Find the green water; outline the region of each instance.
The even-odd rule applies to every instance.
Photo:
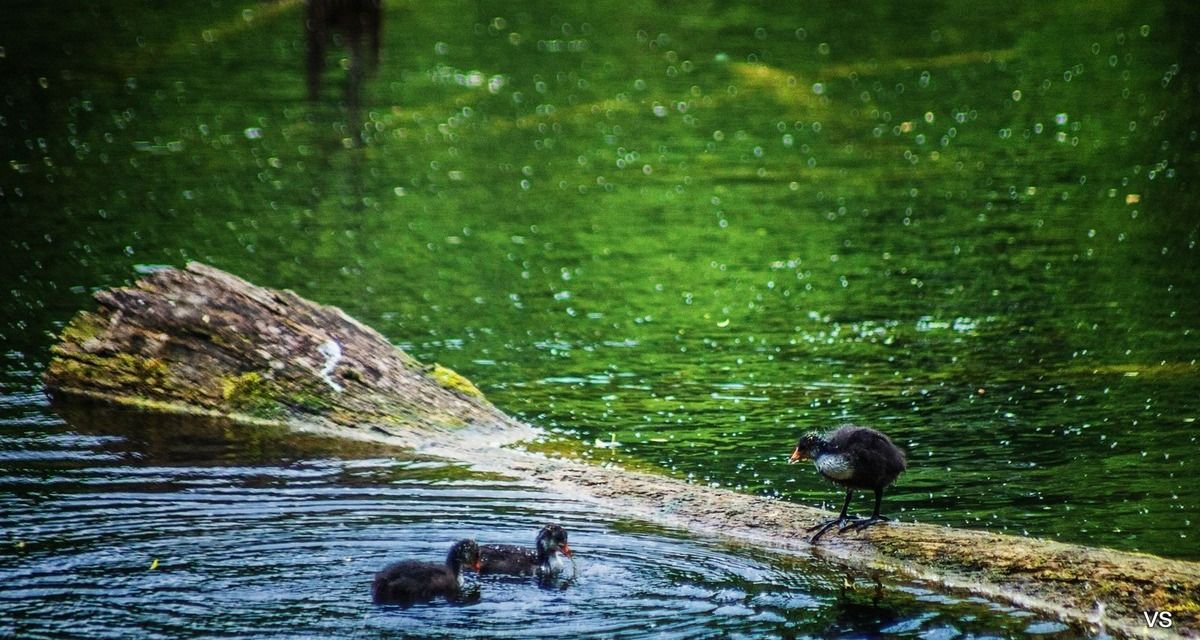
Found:
[[[827,4],[801,7],[637,2],[388,4],[381,67],[365,91],[362,121],[347,124],[335,52],[321,103],[305,103],[299,5],[216,1],[208,3],[116,3],[65,10],[23,3],[1,25],[0,213],[10,229],[0,242],[7,404],[36,393],[52,335],[99,288],[129,282],[137,266],[197,260],[343,308],[421,358],[444,363],[472,378],[499,406],[584,447],[586,456],[650,464],[672,474],[811,504],[836,503],[841,492],[784,459],[801,431],[852,422],[881,427],[910,452],[911,468],[885,500],[885,510],[906,519],[1009,532],[1198,559],[1197,420],[1200,415],[1200,215],[1196,212],[1198,42],[1186,27],[1199,17],[1179,3]]]

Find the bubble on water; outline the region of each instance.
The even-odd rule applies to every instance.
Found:
[[[814,83],[812,86],[812,92],[817,95],[821,95],[825,92],[825,87],[823,83]]]
[[[1020,101],[1022,96],[1022,92],[1018,89],[1013,91],[1011,95],[1013,102]]]

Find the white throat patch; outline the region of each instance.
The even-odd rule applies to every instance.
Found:
[[[564,568],[564,562],[560,553],[556,550],[550,554],[545,569],[552,573],[560,573]]]
[[[850,478],[853,474],[853,469],[850,463],[848,456],[841,454],[825,454],[817,457],[814,461],[816,467],[821,474],[829,478],[837,480],[845,480]]]

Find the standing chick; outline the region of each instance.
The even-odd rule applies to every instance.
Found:
[[[806,434],[799,441],[789,459],[790,464],[810,458],[822,476],[846,488],[846,498],[838,517],[811,527],[809,531],[818,530],[811,540],[814,544],[835,524],[840,530],[861,529],[889,519],[879,514],[883,492],[906,468],[905,454],[884,434],[871,428],[855,426],[845,426],[824,435],[813,433]],[[873,514],[864,520],[846,513],[855,489],[875,491],[875,502]]]

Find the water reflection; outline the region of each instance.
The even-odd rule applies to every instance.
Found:
[[[0,557],[0,601],[6,612],[0,632],[21,637],[208,637],[225,634],[323,636],[418,634],[424,636],[525,637],[551,635],[610,637],[802,637],[883,632],[899,637],[916,637],[950,623],[969,632],[1011,635],[1029,622],[1001,605],[933,594],[917,585],[869,576],[846,575],[834,566],[738,548],[624,520],[526,484],[476,475],[457,465],[408,457],[349,459],[338,443],[284,463],[269,461],[292,458],[296,441],[213,423],[150,419],[90,412],[72,414],[85,422],[37,428],[6,426],[6,470],[0,481],[6,545]],[[374,572],[390,561],[407,557],[437,559],[453,541],[471,535],[482,542],[527,543],[545,522],[561,522],[571,533],[577,571],[540,587],[535,580],[465,574],[475,596],[455,607],[439,601],[406,607],[371,606],[369,589]],[[161,433],[178,430],[185,435],[163,440]]]
[[[0,110],[0,211],[11,229],[0,243],[0,339],[4,380],[2,462],[20,484],[7,498],[28,509],[89,492],[121,518],[106,489],[173,492],[230,481],[246,505],[251,484],[271,491],[320,466],[348,496],[389,480],[390,466],[322,463],[283,445],[207,445],[179,425],[63,428],[37,399],[51,337],[97,288],[127,282],[137,265],[202,259],[254,281],[339,306],[425,360],[442,362],[478,382],[488,396],[599,460],[624,460],[700,481],[815,504],[838,499],[825,483],[782,463],[798,432],[856,421],[881,428],[908,449],[913,463],[891,495],[904,518],[1197,558],[1196,443],[1200,261],[1195,214],[1197,149],[1195,8],[1185,3],[1068,3],[1058,13],[1087,19],[1046,20],[1044,2],[930,6],[914,20],[896,5],[878,4],[857,13],[805,5],[640,5],[619,1],[570,5],[542,2],[385,5],[381,47],[397,64],[383,66],[352,119],[333,107],[341,92],[306,103],[304,8],[297,3],[167,3],[152,12],[119,0],[65,13],[51,3],[26,3],[0,21],[4,84]],[[403,472],[446,483],[445,469],[409,460]]]
[[[306,39],[306,70],[309,101],[317,101],[320,96],[321,76],[325,69],[327,48],[331,45],[344,45],[348,54],[346,92],[346,101],[356,113],[363,81],[367,74],[377,70],[380,60],[381,34],[383,15],[380,0],[311,0],[305,3],[304,27]]]
[[[304,29],[306,40],[306,79],[309,102],[319,101],[322,77],[326,64],[326,51],[332,45],[343,45],[347,52],[345,91],[346,112],[351,144],[357,148],[363,144],[362,96],[365,77],[376,72],[380,64],[381,33],[384,16],[380,0],[310,0],[305,2]]]

